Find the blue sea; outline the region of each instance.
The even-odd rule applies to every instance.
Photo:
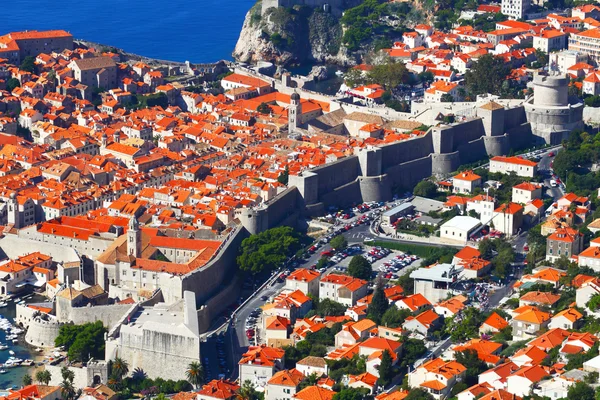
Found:
[[[0,35],[13,31],[33,30],[63,29],[68,31],[76,38],[118,47],[128,52],[163,60],[201,62],[213,62],[222,59],[230,59],[246,14],[256,0],[198,0],[194,1],[174,0],[83,0],[56,2],[45,0],[3,0],[2,5],[3,17],[0,26]]]

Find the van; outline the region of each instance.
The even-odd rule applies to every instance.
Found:
[[[550,181],[550,186],[554,188],[558,186],[557,185],[556,179],[555,181],[554,179]]]

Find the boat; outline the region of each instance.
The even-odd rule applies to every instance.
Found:
[[[14,339],[12,339],[12,343],[14,344],[18,344],[18,339],[16,338]]]
[[[0,374],[5,374],[7,371],[4,369],[0,369]]]
[[[0,308],[2,307],[6,307],[8,304],[6,302],[2,301],[1,303],[0,301]]]
[[[34,360],[29,359],[25,359],[27,360],[24,360],[22,364],[28,366],[33,366],[35,365]]]
[[[0,344],[0,351],[5,350],[9,349],[8,348],[8,346],[4,344]]]
[[[43,352],[43,349],[39,348],[36,348],[35,351],[38,352]]]
[[[16,355],[14,354],[16,353],[12,350],[9,350],[9,354],[12,356]]]

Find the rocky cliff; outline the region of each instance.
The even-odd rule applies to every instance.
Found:
[[[342,45],[342,27],[338,18],[318,8],[301,7],[289,8],[271,8],[261,15],[261,4],[260,0],[247,13],[233,56],[237,60],[243,62],[268,61],[281,65],[310,62],[323,63],[333,63],[343,65],[351,65],[356,62]]]

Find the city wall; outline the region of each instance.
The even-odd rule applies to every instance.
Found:
[[[80,389],[87,387],[94,386],[100,383],[107,384],[108,382],[108,364],[104,361],[100,361],[90,360],[86,365],[82,367],[68,366],[67,368],[74,373],[73,385],[75,389]],[[48,385],[56,386],[60,386],[63,380],[61,372],[63,365],[52,365],[46,364],[45,369],[51,373],[51,379]]]
[[[122,317],[131,309],[132,305],[128,304],[121,305],[119,304],[114,304],[110,305],[102,305],[79,307],[75,307],[65,308],[57,306],[57,316],[59,321],[64,322],[72,322],[77,325],[99,321],[110,330],[119,323]]]
[[[201,305],[218,293],[223,282],[228,282],[236,272],[237,268],[236,259],[242,240],[248,236],[247,232],[243,227],[239,226],[230,235],[227,240],[227,243],[222,246],[218,254],[209,262],[204,266],[190,273],[183,278],[182,283],[182,296],[184,291],[188,290],[196,294],[196,304]],[[223,307],[229,306],[224,304]]]

